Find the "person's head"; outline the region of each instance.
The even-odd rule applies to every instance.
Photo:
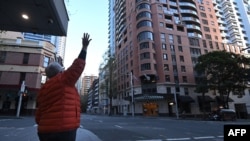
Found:
[[[54,76],[63,71],[63,67],[57,62],[53,62],[51,63],[46,67],[45,72],[47,77],[50,78],[54,77]]]

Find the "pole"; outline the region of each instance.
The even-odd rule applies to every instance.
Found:
[[[176,106],[175,104],[176,112],[176,118],[179,119],[179,115],[178,106],[177,98],[176,87],[174,87],[174,94],[175,102]]]
[[[131,91],[132,105],[132,115],[134,118],[134,93],[133,90],[134,92],[133,87],[133,80],[132,82],[133,78],[133,75],[131,70],[130,75],[130,83]]]
[[[17,110],[16,117],[19,117],[20,113],[20,111],[22,100],[22,96],[25,89],[25,81],[23,81],[20,89],[19,96],[19,100]]]

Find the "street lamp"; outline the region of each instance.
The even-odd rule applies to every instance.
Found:
[[[20,113],[20,111],[22,100],[22,96],[25,90],[25,81],[23,81],[20,89],[19,96],[19,100],[17,110],[16,117],[19,117]]]
[[[174,88],[174,95],[176,106],[175,105],[176,111],[176,118],[179,119],[179,114],[178,107],[177,96],[176,89],[176,85]]]
[[[131,91],[131,95],[132,101],[131,99],[132,103],[132,115],[134,118],[134,111],[135,113],[134,109],[135,111],[134,106],[134,95],[133,84],[133,80],[132,82],[133,78],[133,74],[131,70],[130,75],[130,83]]]

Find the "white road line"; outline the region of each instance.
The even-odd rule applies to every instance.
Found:
[[[203,139],[216,138],[213,136],[206,136],[202,137],[192,137],[195,139]]]
[[[191,138],[170,138],[165,140],[169,141],[173,141],[184,140],[191,140]]]
[[[124,128],[118,125],[114,125],[119,128]]]
[[[224,138],[224,136],[222,135],[220,136],[216,136],[219,138]]]
[[[135,140],[138,141],[163,141],[160,139],[153,139],[151,140]]]

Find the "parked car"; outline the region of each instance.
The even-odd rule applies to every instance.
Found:
[[[213,112],[209,114],[209,118],[210,120],[221,121],[235,121],[236,119],[236,114],[235,110],[231,109],[220,109],[218,110]]]
[[[219,119],[222,121],[235,121],[236,119],[236,114],[235,110],[231,109],[220,109],[218,113]]]

